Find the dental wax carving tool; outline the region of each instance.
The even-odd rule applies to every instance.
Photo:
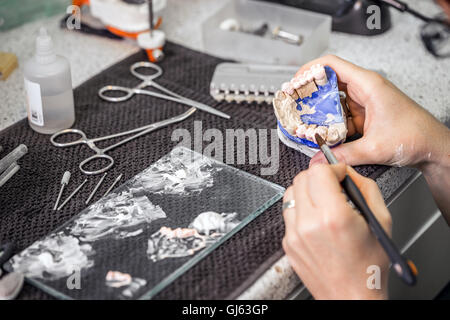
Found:
[[[65,187],[69,182],[70,178],[71,175],[69,171],[65,171],[67,172],[64,172],[61,182],[61,187],[56,201],[53,209],[54,211],[57,210],[60,199],[62,195],[63,191]]]
[[[290,81],[282,84],[282,90],[277,91],[273,100],[274,111],[278,121],[278,134],[281,141],[289,147],[296,149],[309,156],[313,156],[319,149],[315,137],[316,134],[320,135],[329,146],[335,146],[344,142],[347,134],[347,117],[344,108],[341,103],[341,96],[338,88],[337,77],[336,73],[330,67],[317,64],[313,66],[302,74],[295,77]]]
[[[100,186],[105,178],[107,174],[108,173],[104,173],[104,175],[102,176],[97,184],[89,196],[85,203],[86,204],[88,204],[97,191]]]
[[[107,196],[114,187],[121,179],[123,175],[121,173],[115,180],[113,183],[108,189],[105,193],[104,196]]]
[[[62,209],[70,200],[84,185],[87,181],[87,179],[86,179],[72,192],[73,193],[69,195],[67,199],[63,202],[59,208],[57,208],[58,211]]]
[[[359,211],[366,221],[377,239],[390,259],[393,267],[399,277],[407,284],[413,286],[416,282],[417,269],[411,260],[406,260],[401,254],[383,228],[369,207],[364,197],[350,176],[346,174],[344,179],[341,184],[348,197]],[[332,151],[320,135],[316,134],[315,138],[323,153],[330,164],[337,164],[338,162]]]

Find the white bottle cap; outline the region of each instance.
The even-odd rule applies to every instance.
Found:
[[[56,58],[56,56],[53,50],[53,43],[51,37],[49,36],[45,27],[41,27],[39,31],[39,35],[36,39],[36,58],[37,62],[41,64],[45,64],[53,62]]]

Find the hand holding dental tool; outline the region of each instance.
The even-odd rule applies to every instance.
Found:
[[[394,269],[399,277],[408,285],[414,285],[416,282],[417,271],[412,261],[405,259],[401,254],[387,234],[369,207],[364,197],[354,182],[347,174],[341,184],[348,197],[356,207],[364,218],[377,239],[385,251],[392,263]],[[331,164],[337,164],[338,162],[330,148],[319,134],[315,135],[316,140],[327,160]]]
[[[155,64],[143,61],[135,63],[130,67],[130,72],[136,77],[142,81],[140,84],[133,88],[129,88],[120,86],[108,85],[100,89],[98,93],[101,98],[110,102],[120,102],[128,100],[135,94],[143,94],[191,106],[212,114],[222,117],[226,119],[230,119],[230,116],[209,106],[182,96],[158,84],[154,80],[163,74],[162,68]],[[156,73],[148,75],[142,74],[137,71],[138,68],[146,68],[153,69]],[[105,93],[120,92],[125,95],[118,97],[111,97]],[[152,87],[169,95],[167,95],[143,89],[147,87]]]

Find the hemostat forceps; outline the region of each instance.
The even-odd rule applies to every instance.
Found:
[[[218,116],[222,117],[226,119],[230,119],[230,116],[209,106],[182,96],[158,84],[154,80],[163,74],[162,68],[155,64],[144,61],[134,63],[130,68],[131,73],[136,77],[142,81],[140,84],[133,88],[111,85],[106,86],[100,89],[98,93],[101,98],[110,102],[120,102],[128,100],[135,94],[143,94],[188,105]],[[149,68],[155,70],[155,73],[148,75],[142,74],[137,71],[138,68]],[[118,97],[114,97],[106,95],[107,92],[122,92],[124,95]],[[143,89],[147,87],[153,87],[167,94],[163,94]]]
[[[79,165],[80,170],[85,174],[90,175],[95,175],[108,171],[114,164],[114,159],[105,153],[117,147],[141,136],[158,129],[177,122],[183,121],[195,112],[196,108],[193,107],[184,113],[174,117],[134,129],[106,136],[89,139],[83,131],[76,129],[66,129],[53,134],[50,139],[52,144],[57,147],[67,147],[82,144],[87,144],[96,154],[85,159]],[[87,163],[99,159],[105,159],[109,161],[107,165],[101,169],[93,171],[86,170],[84,167]],[[96,146],[94,142],[107,140],[131,134],[133,133],[137,133],[105,148],[101,149]],[[77,140],[63,143],[59,143],[55,141],[56,138],[66,134],[76,134],[81,137]]]

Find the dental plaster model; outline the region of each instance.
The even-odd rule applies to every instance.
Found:
[[[330,67],[317,64],[312,67],[301,75],[293,78],[290,82],[286,82],[282,84],[282,90],[277,91],[273,100],[274,111],[278,121],[278,134],[281,141],[288,146],[296,149],[309,156],[313,156],[316,152],[320,150],[315,140],[315,134],[319,134],[326,142],[330,146],[335,146],[344,142],[347,134],[347,121],[345,112],[340,102],[340,98],[336,73]]]

